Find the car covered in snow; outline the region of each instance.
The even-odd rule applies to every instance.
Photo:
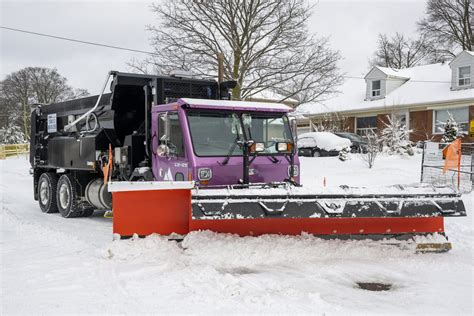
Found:
[[[367,142],[361,136],[354,133],[344,132],[335,132],[334,134],[340,137],[345,138],[350,140],[352,144],[351,147],[351,152],[354,153],[366,153],[367,151]]]
[[[298,136],[297,144],[298,148],[298,154],[301,156],[317,157],[322,156],[335,156],[339,155],[339,152],[345,148],[349,151],[352,144],[349,139],[340,137],[332,133],[328,132],[311,132],[309,133],[305,133]]]

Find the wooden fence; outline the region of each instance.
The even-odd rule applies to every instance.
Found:
[[[29,153],[29,146],[28,142],[23,144],[12,144],[0,145],[0,159],[4,159],[11,156],[17,156],[21,154],[25,154]]]

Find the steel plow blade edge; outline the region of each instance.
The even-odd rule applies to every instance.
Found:
[[[227,195],[207,195],[201,196],[192,194],[192,218],[196,220],[203,219],[247,219],[270,218],[375,218],[420,217],[445,217],[466,216],[466,211],[463,202],[459,196],[436,195],[432,196],[380,196],[376,197],[348,196],[291,196]]]

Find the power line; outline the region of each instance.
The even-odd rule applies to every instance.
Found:
[[[158,56],[158,54],[152,52],[135,49],[124,47],[93,42],[87,41],[66,37],[37,32],[30,31],[26,30],[3,26],[0,26],[1,29],[23,33],[55,39],[84,44],[102,47],[121,50],[146,54],[154,56]],[[450,81],[423,80],[414,80],[407,78],[410,82],[431,83],[450,83]],[[344,75],[343,78],[350,79],[365,79],[364,77],[350,76]],[[388,78],[385,80],[400,80],[396,79]]]
[[[36,32],[25,30],[14,28],[4,26],[0,26],[1,29],[29,34],[39,36],[67,41],[96,46],[104,47],[108,48],[121,50],[134,52],[146,54],[151,55],[158,56],[157,54],[152,52],[135,49],[130,48],[111,45],[94,42],[87,41],[71,38],[43,33]]]
[[[412,82],[431,83],[451,83],[451,81],[445,81],[427,80],[414,80],[409,78],[405,78],[409,81]],[[344,78],[349,79],[365,79],[364,77],[348,76],[343,76]],[[383,80],[395,81],[399,81],[404,79],[403,78],[399,79],[389,78],[387,78]]]

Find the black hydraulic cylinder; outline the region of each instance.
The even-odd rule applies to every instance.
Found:
[[[250,147],[253,143],[253,141],[244,141],[242,145],[243,153],[243,184],[247,186],[250,182],[249,176],[250,174]]]
[[[145,133],[145,139],[144,144],[145,142],[145,148],[146,158],[150,159],[149,146],[149,130],[150,110],[150,105],[149,98],[150,92],[149,94],[150,89],[149,85],[146,85],[142,88],[144,89],[144,93],[145,107],[144,106],[145,113],[144,118],[145,116],[145,130],[144,135]]]

